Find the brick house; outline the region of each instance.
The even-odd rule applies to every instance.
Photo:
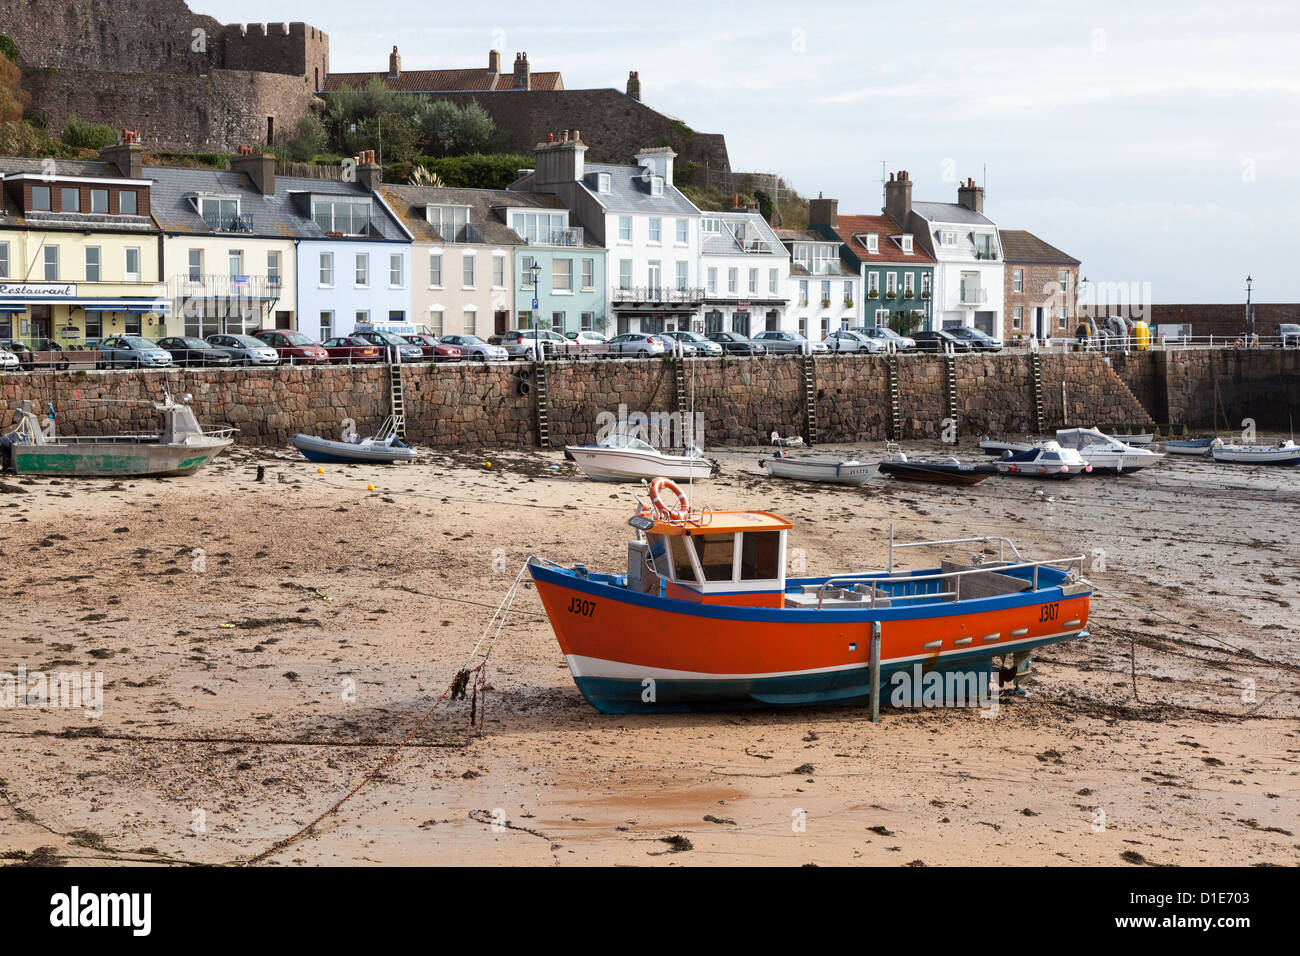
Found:
[[[1047,243],[1028,231],[1000,229],[999,235],[1004,257],[1004,322],[1002,339],[1010,345],[1036,336],[1040,341],[1072,337],[1076,323],[1080,261]]]

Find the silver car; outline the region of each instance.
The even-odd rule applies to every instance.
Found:
[[[626,333],[615,337],[608,342],[611,354],[622,356],[630,356],[643,357],[662,356],[665,352],[664,342],[654,334],[646,333]]]
[[[100,345],[96,368],[115,368],[170,367],[173,363],[171,355],[153,342],[139,335],[125,335],[107,338]]]
[[[280,365],[279,353],[265,342],[251,335],[222,333],[208,336],[206,341],[230,355],[233,364],[264,366]]]
[[[683,330],[663,332],[664,336],[694,347],[698,355],[706,357],[720,357],[723,353],[723,348],[719,343],[714,342],[695,332]]]
[[[441,337],[439,341],[444,344],[460,348],[466,357],[486,361],[506,361],[511,357],[505,347],[498,345],[493,345],[474,335],[460,334],[449,334]]]
[[[863,353],[875,353],[884,351],[886,346],[882,340],[873,338],[851,329],[843,329],[833,332],[827,336],[825,342],[832,352]]]
[[[766,330],[755,335],[753,340],[766,346],[769,353],[776,354],[796,354],[808,351],[815,353],[827,353],[831,350],[824,342],[810,342],[802,335],[796,332],[773,330]]]
[[[563,356],[577,351],[577,347],[568,342],[563,336],[553,331],[542,329],[518,329],[506,333],[502,338],[502,344],[507,350],[510,358],[528,360],[535,357],[538,342],[545,357]]]

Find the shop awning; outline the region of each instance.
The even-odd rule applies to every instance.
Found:
[[[30,305],[57,305],[82,308],[86,312],[114,312],[143,314],[147,313],[168,314],[172,311],[172,301],[165,299],[127,298],[107,299],[103,298],[20,296],[15,296],[0,300],[0,312],[14,313],[26,311]]]

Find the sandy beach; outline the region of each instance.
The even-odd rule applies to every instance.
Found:
[[[757,469],[764,448],[721,450],[722,475],[696,486],[696,499],[718,508],[759,507],[790,517],[810,575],[884,566],[891,522],[900,540],[1005,533],[1032,555],[1089,554],[1093,636],[1042,651],[1023,697],[1006,692],[991,720],[976,710],[886,711],[876,725],[863,710],[842,708],[640,717],[601,716],[577,692],[534,590],[524,588],[491,657],[483,733],[469,730],[469,700],[441,707],[382,774],[315,829],[264,864],[791,865],[815,864],[1294,865],[1300,861],[1300,653],[1294,616],[1300,603],[1300,469],[1271,470],[1174,459],[1140,475],[1059,482],[997,478],[963,490],[876,480],[859,489],[776,482]],[[315,466],[283,452],[236,450],[191,478],[139,481],[4,478],[0,504],[0,580],[9,601],[0,635],[0,670],[102,672],[102,716],[81,707],[0,709],[0,853],[10,863],[229,864],[252,858],[308,822],[376,767],[446,689],[529,552],[602,570],[624,570],[634,486],[590,483],[558,452],[429,453],[407,467]],[[882,458],[882,448],[843,447],[836,450]]]

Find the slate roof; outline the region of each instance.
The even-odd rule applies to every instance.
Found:
[[[533,194],[501,190],[382,184],[379,191],[418,242],[470,242],[497,245],[521,245],[524,241],[502,221],[501,206],[564,209],[557,197],[547,194]],[[470,206],[470,223],[476,227],[475,234],[448,237],[442,236],[427,220],[422,207],[428,204]]]
[[[726,212],[710,212],[702,214],[709,217],[715,216],[726,222],[744,222],[748,232],[757,233],[757,237],[768,241],[772,246],[772,253],[749,253],[753,254],[787,254],[780,239],[761,214],[747,211],[728,211]],[[702,244],[702,253],[708,255],[739,255],[747,254],[729,230],[721,233],[704,237]]]
[[[1032,264],[1052,264],[1079,265],[1080,261],[1024,230],[998,230],[1004,261],[1009,262]]]
[[[379,236],[369,237],[392,241],[409,241],[402,227],[377,199],[358,183],[295,177],[277,177],[275,195],[261,195],[245,172],[148,166],[143,170],[146,177],[154,180],[151,196],[151,206],[154,218],[164,233],[217,235],[202,219],[190,197],[202,192],[239,195],[241,215],[250,217],[253,231],[249,235],[275,238],[332,239],[312,220],[305,194],[335,195],[370,199],[371,223],[378,228]]]
[[[914,202],[911,209],[929,221],[971,225],[993,225],[992,221],[983,215],[958,204],[954,203]]]
[[[24,217],[19,209],[12,207],[7,195],[0,195],[0,226],[13,227],[25,225],[60,231],[84,231],[89,227],[99,231],[154,232],[154,223],[146,216],[116,216],[86,212],[74,213],[38,213]],[[58,160],[55,168],[57,177],[128,179],[114,164],[98,161],[76,160]],[[0,157],[0,172],[6,176],[42,173],[44,160],[40,158]]]
[[[323,92],[332,92],[347,87],[358,89],[365,87],[372,79],[379,78],[388,89],[399,92],[511,91],[515,89],[513,72],[493,73],[484,68],[422,70],[404,71],[396,77],[390,76],[384,71],[369,72],[329,73],[325,80]],[[530,77],[530,91],[551,91],[564,89],[561,73],[557,72],[531,72]]]
[[[885,215],[838,215],[834,232],[852,255],[863,263],[878,262],[921,265],[933,265],[936,260],[926,251],[921,242],[914,237],[912,254],[905,254],[897,238],[904,234],[893,219]],[[873,234],[878,236],[878,252],[872,253],[855,236]]]
[[[639,166],[586,163],[585,176],[581,186],[610,213],[635,213],[651,215],[659,214],[667,216],[700,215],[700,210],[673,185],[665,183],[662,196],[652,196],[650,192],[650,182],[642,178],[644,167]],[[596,173],[608,173],[610,177],[610,190],[607,194],[597,192]]]

